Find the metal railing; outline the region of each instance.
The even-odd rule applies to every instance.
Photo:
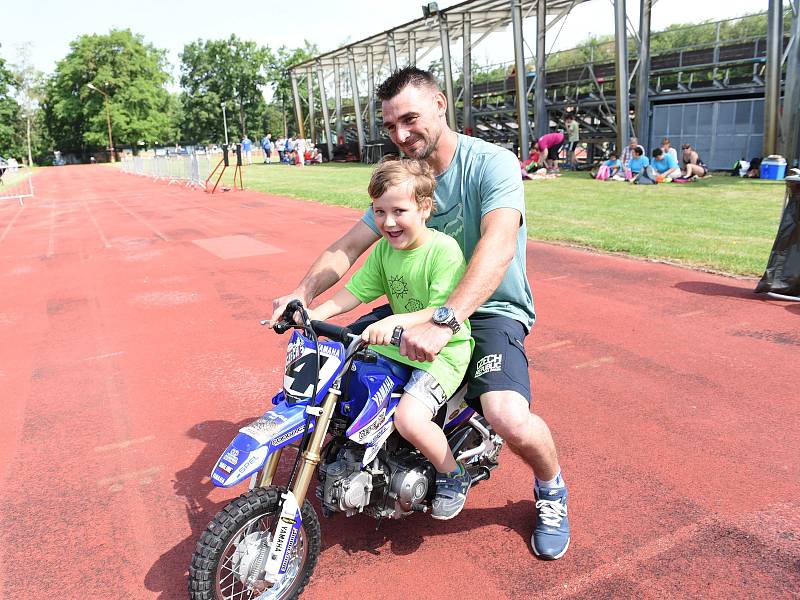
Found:
[[[188,155],[178,155],[147,157],[135,156],[126,156],[121,162],[121,167],[124,172],[131,174],[148,177],[157,180],[167,181],[171,184],[176,183],[183,184],[187,187],[194,187],[205,190],[205,181],[211,172],[212,159],[206,154],[200,155],[193,153]]]
[[[34,190],[32,182],[32,172],[30,167],[23,165],[9,164],[0,158],[0,202],[7,200],[16,200],[22,205],[24,204],[23,199],[34,197]]]

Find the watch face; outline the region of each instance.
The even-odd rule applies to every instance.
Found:
[[[443,323],[447,321],[450,318],[452,310],[447,307],[440,307],[434,312],[433,317],[434,322]]]

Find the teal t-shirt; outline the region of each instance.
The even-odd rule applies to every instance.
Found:
[[[344,287],[363,303],[368,303],[382,296],[386,296],[395,314],[407,313],[442,306],[462,277],[467,264],[458,245],[452,238],[433,230],[428,240],[421,246],[412,250],[395,250],[383,237],[375,246],[362,267],[354,275]],[[454,334],[432,363],[413,361],[400,354],[397,346],[371,346],[373,350],[391,359],[428,372],[438,381],[449,397],[454,393],[463,379],[470,360],[474,342],[471,337],[469,322],[465,321],[458,333]]]
[[[515,256],[496,291],[476,310],[476,314],[495,314],[512,318],[520,322],[529,330],[535,319],[533,299],[526,273],[526,234],[524,192],[517,158],[510,151],[480,139],[458,134],[458,143],[452,162],[437,179],[434,212],[427,225],[454,238],[469,262],[480,237],[481,219],[492,210],[500,208],[512,208],[520,212],[520,226],[517,231]],[[378,235],[371,207],[361,219]]]

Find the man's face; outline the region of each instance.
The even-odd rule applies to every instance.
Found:
[[[443,118],[446,111],[446,102],[443,94],[427,86],[419,87],[408,85],[401,92],[391,99],[382,102],[383,125],[392,140],[407,156],[423,160],[428,158],[435,150],[443,129]]]
[[[632,149],[638,146],[638,139],[636,138],[632,138],[630,139],[630,143],[629,145]]]

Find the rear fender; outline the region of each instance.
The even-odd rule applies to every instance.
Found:
[[[227,488],[236,485],[260,469],[273,452],[300,439],[305,431],[306,409],[307,403],[289,404],[284,400],[257,420],[242,428],[223,453],[212,472],[211,478],[214,485]]]

